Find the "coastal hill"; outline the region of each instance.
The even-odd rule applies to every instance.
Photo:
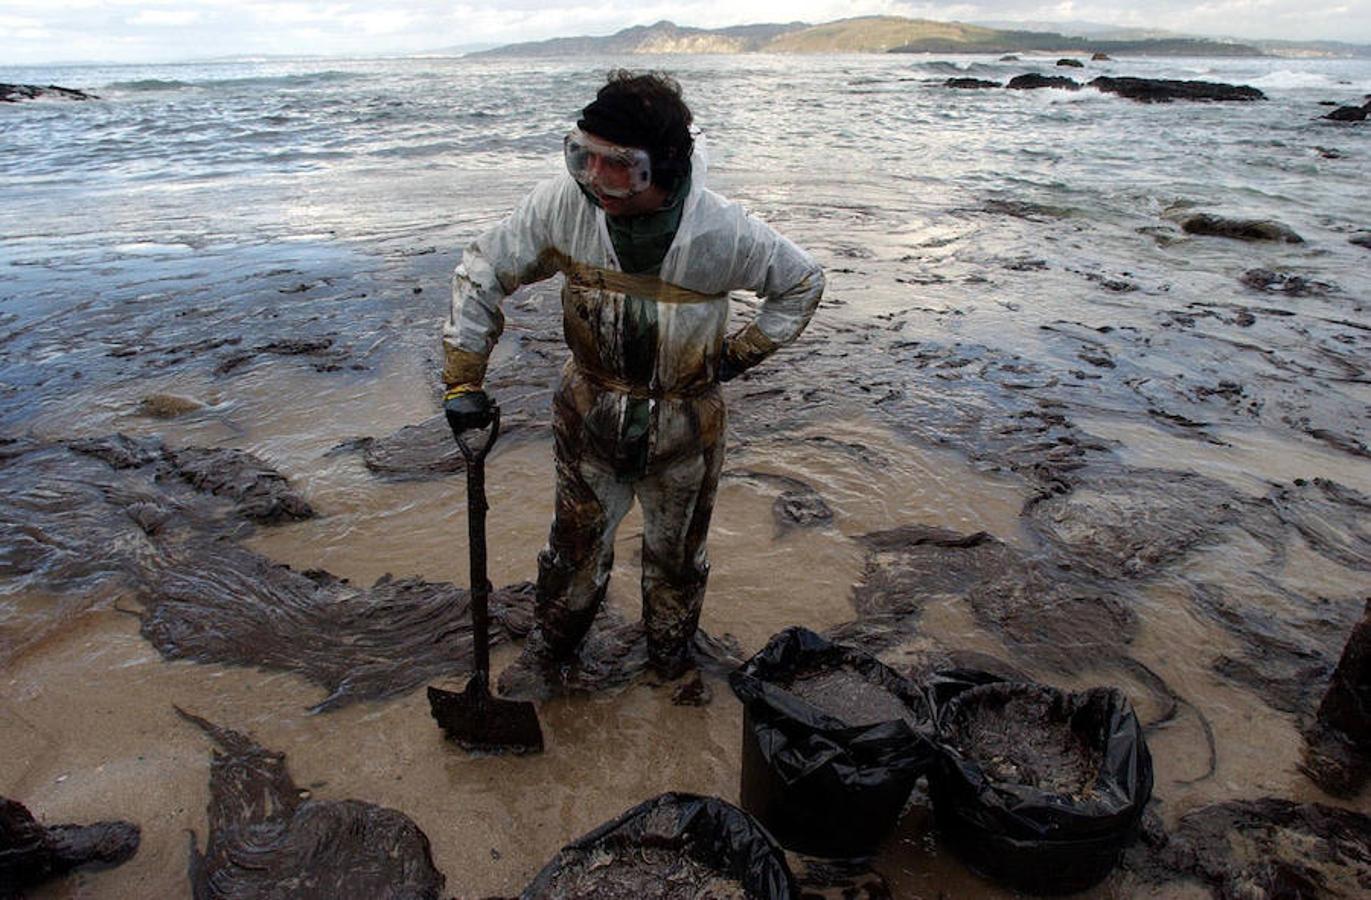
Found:
[[[523,57],[675,53],[738,53],[762,51],[778,36],[811,28],[807,23],[761,24],[712,29],[679,26],[669,21],[661,21],[649,26],[634,26],[607,36],[577,36],[511,44],[468,55],[477,57],[492,56],[518,56]]]
[[[789,53],[936,52],[942,53],[1099,52],[1117,55],[1257,56],[1263,51],[1246,44],[1195,38],[1171,37],[1152,39],[1114,40],[1063,35],[1053,32],[1002,30],[957,23],[889,16],[866,16],[813,25],[801,22],[760,24],[717,29],[682,27],[668,21],[629,28],[608,36],[578,36],[507,45],[471,55],[531,57],[671,53],[735,53],[758,52]]]

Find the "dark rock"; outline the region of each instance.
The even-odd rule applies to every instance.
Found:
[[[1082,68],[1084,67],[1084,63],[1078,59],[1072,58],[1060,58],[1055,64],[1056,66],[1063,67],[1071,67]]]
[[[255,522],[270,523],[311,518],[314,513],[308,502],[293,491],[284,477],[256,456],[241,450],[221,448],[168,448],[155,438],[137,439],[118,434],[112,436],[70,442],[69,447],[75,452],[101,459],[116,469],[138,468],[156,463],[156,479],[178,478],[199,492],[232,500],[241,516]]]
[[[366,468],[377,475],[396,480],[422,480],[440,478],[465,469],[465,461],[442,414],[438,414],[413,425],[404,426],[384,437],[355,439],[351,445],[361,450]],[[521,440],[544,432],[549,427],[548,394],[543,392],[508,395],[488,378],[487,389],[501,398],[502,418],[500,443],[493,452],[492,461]]]
[[[773,503],[773,513],[776,519],[782,526],[816,527],[831,524],[833,517],[833,513],[821,496],[812,487],[806,486],[802,489],[783,491]]]
[[[1308,279],[1302,276],[1286,273],[1280,273],[1265,269],[1256,268],[1247,270],[1239,277],[1239,281],[1246,286],[1263,291],[1293,296],[1326,295],[1333,287],[1326,283]]]
[[[1371,817],[1353,811],[1274,798],[1216,803],[1184,814],[1172,834],[1149,841],[1151,845],[1130,853],[1127,866],[1146,881],[1161,882],[1184,877],[1198,878],[1219,898],[1309,898],[1365,896],[1371,888]]]
[[[1005,62],[1014,61],[1020,61],[1020,56],[1013,54],[1007,54],[1000,57],[999,61]]]
[[[1101,52],[1094,52],[1091,57],[1091,61],[1112,61],[1112,58],[1108,54]]]
[[[1211,82],[1101,76],[1092,80],[1089,85],[1103,92],[1114,93],[1127,98],[1143,102],[1171,102],[1175,100],[1208,101],[1250,101],[1267,99],[1260,90],[1247,86]]]
[[[54,98],[81,101],[99,99],[96,95],[77,90],[51,85],[46,86],[0,83],[0,102],[16,102],[23,100],[42,98]]]
[[[319,360],[313,364],[315,369],[322,372],[341,371],[347,355],[347,350],[336,346],[334,337],[294,338],[277,340],[248,349],[233,352],[223,357],[214,369],[215,374],[222,375],[233,373],[259,355],[296,356],[313,357]]]
[[[111,436],[71,441],[67,445],[73,452],[97,458],[117,470],[141,467],[164,459],[167,451],[161,441],[155,438],[134,438],[118,433]]]
[[[795,527],[824,527],[832,522],[833,512],[815,488],[801,480],[788,476],[752,470],[730,470],[723,473],[726,478],[748,482],[760,487],[781,489],[773,504],[772,510],[778,536],[782,535]]]
[[[245,518],[262,523],[274,523],[312,518],[315,514],[308,502],[295,493],[283,476],[252,454],[236,449],[186,448],[169,452],[174,474],[198,491],[231,499]]]
[[[1305,730],[1307,744],[1303,770],[1329,794],[1346,797],[1355,796],[1371,776],[1371,600],[1368,600],[1361,620],[1353,629],[1314,720]]]
[[[230,374],[252,360],[256,354],[248,351],[237,351],[224,356],[214,369],[215,374],[221,375]]]
[[[194,896],[206,900],[254,897],[278,897],[370,900],[383,897],[411,900],[440,900],[446,879],[434,866],[428,837],[412,820],[399,811],[356,800],[314,800],[296,786],[287,769],[284,754],[266,750],[246,736],[177,709],[181,716],[206,732],[222,752],[214,754],[210,769],[209,832],[203,852],[193,832],[189,876]]]
[[[1073,91],[1080,90],[1082,85],[1074,80],[1063,76],[1045,76],[1034,73],[1029,73],[1013,77],[1005,87],[1011,89],[1020,90],[1049,88],[1064,89]]]
[[[363,447],[363,459],[367,468],[375,473],[400,478],[433,478],[464,470],[465,460],[453,438],[452,432],[442,414],[431,417],[418,424],[405,426],[385,437],[368,440]],[[501,435],[508,436],[506,429]]]
[[[281,355],[319,355],[328,351],[333,347],[334,339],[330,337],[312,339],[287,339],[271,342],[257,348],[257,352]]]
[[[1326,120],[1336,121],[1355,122],[1364,121],[1371,112],[1367,107],[1342,106],[1321,117]]]
[[[71,824],[44,826],[37,821],[26,807],[16,801],[0,797],[0,898],[18,898],[22,890],[80,867],[90,865],[117,866],[136,854],[140,841],[140,830],[137,825],[122,821],[101,822],[84,826]]]
[[[1371,232],[1361,232],[1350,237],[1348,242],[1371,250]]]
[[[1230,219],[1211,214],[1197,213],[1186,217],[1179,222],[1185,232],[1191,234],[1225,237],[1246,240],[1259,240],[1292,243],[1304,243],[1303,239],[1290,228],[1282,223],[1272,220]]]
[[[140,402],[138,409],[140,414],[154,418],[165,419],[175,418],[204,408],[204,404],[192,398],[170,394],[152,394],[144,397]]]
[[[945,81],[943,86],[948,88],[965,89],[974,89],[997,88],[1002,86],[999,82],[967,77],[958,77],[956,78],[950,78]]]

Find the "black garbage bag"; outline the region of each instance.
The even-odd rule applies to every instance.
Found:
[[[563,848],[521,893],[520,900],[731,900],[792,900],[796,895],[795,883],[782,850],[771,837],[749,814],[718,798],[672,792],[649,799]]]
[[[897,822],[916,782],[933,764],[932,722],[927,702],[918,688],[867,653],[831,642],[806,629],[794,626],[774,636],[765,648],[729,677],[731,686],[744,705],[741,802],[785,847],[817,857],[854,857],[871,853]]]
[[[1126,697],[1117,689],[1101,687],[1073,694],[1030,682],[998,682],[965,688],[938,706],[939,746],[937,769],[928,780],[940,837],[970,866],[1022,892],[1059,895],[1083,890],[1107,876],[1134,835],[1151,794],[1153,779],[1151,758],[1140,725]]]

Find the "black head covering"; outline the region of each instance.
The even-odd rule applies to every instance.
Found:
[[[679,108],[669,107],[656,97],[644,95],[625,88],[622,83],[611,80],[583,110],[577,125],[583,131],[614,143],[647,150],[651,159],[652,181],[670,189],[688,172],[693,140],[689,132],[689,112],[677,95],[673,98]]]

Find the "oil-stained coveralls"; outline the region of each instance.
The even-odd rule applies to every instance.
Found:
[[[762,222],[703,186],[706,167],[702,138],[697,138],[689,179],[669,199],[667,215],[655,217],[659,233],[626,234],[623,221],[613,220],[565,173],[539,184],[508,218],[468,246],[454,274],[451,314],[443,333],[446,383],[481,384],[490,352],[504,327],[500,301],[518,287],[562,273],[567,277],[561,293],[564,333],[571,352],[553,402],[557,486],[554,521],[539,560],[535,615],[541,638],[553,657],[568,658],[583,639],[607,590],[616,529],[636,495],[643,508],[642,592],[649,661],[660,674],[676,675],[689,665],[689,643],[697,627],[708,571],[705,542],[723,459],[726,411],[718,381],[721,367],[734,374],[756,364],[803,332],[825,287],[822,270],[809,255]],[[764,300],[752,323],[726,340],[728,291],[753,291]],[[677,220],[673,235],[659,230]]]

